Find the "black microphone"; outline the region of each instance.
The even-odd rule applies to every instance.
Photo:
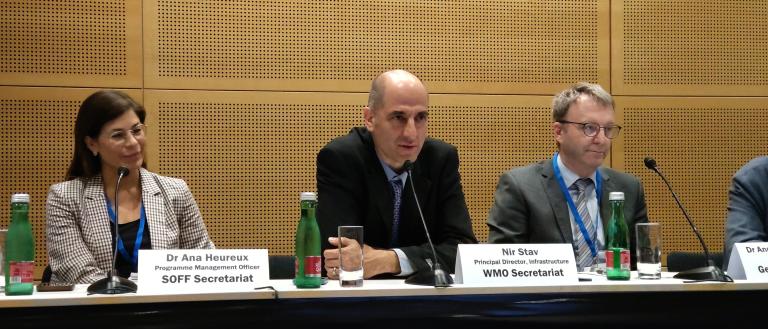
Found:
[[[116,260],[118,252],[117,248],[119,236],[118,204],[118,192],[120,183],[122,178],[128,176],[130,172],[126,166],[120,166],[117,171],[117,177],[115,191],[114,209],[115,217],[114,253],[113,256],[111,270],[107,272],[106,277],[93,283],[87,288],[88,294],[110,294],[135,293],[137,290],[137,285],[132,281],[119,276],[116,269]],[[134,246],[135,249],[141,246]]]
[[[701,281],[708,281],[731,282],[733,281],[723,273],[721,269],[717,267],[711,257],[708,249],[698,229],[691,219],[667,180],[658,167],[656,161],[651,157],[645,157],[644,162],[645,166],[659,175],[668,188],[681,211],[696,235],[703,249],[705,258],[705,266],[685,271],[680,272],[674,276],[674,278]]]
[[[453,283],[453,279],[446,272],[442,270],[426,224],[415,189],[412,172],[413,163],[410,160],[406,160],[403,167],[408,173],[408,180],[410,183],[414,198],[425,232],[433,257],[433,272],[416,272],[404,281],[408,284],[433,286],[439,288],[449,287]]]

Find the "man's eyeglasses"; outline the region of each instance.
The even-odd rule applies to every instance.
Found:
[[[144,124],[138,124],[127,130],[116,130],[111,132],[108,137],[113,143],[118,144],[122,144],[126,142],[128,137],[128,134],[132,135],[134,139],[144,138],[146,127]]]
[[[601,126],[597,124],[593,123],[581,123],[568,121],[564,120],[560,120],[559,123],[565,124],[569,124],[580,125],[583,132],[587,137],[592,137],[596,136],[599,132],[601,128],[604,130],[604,133],[607,138],[612,139],[618,136],[622,128],[622,127],[618,125],[608,126]]]

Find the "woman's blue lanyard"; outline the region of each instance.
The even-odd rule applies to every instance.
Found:
[[[594,241],[592,240],[587,231],[580,215],[561,174],[558,164],[558,152],[556,152],[553,157],[553,166],[555,175],[559,185],[565,197],[570,210],[577,224],[582,235],[590,248],[593,257],[597,257],[597,249]],[[601,184],[601,176],[598,169],[596,172],[596,189],[598,204],[598,217],[595,222],[595,226],[597,226],[597,220],[599,220],[599,204],[602,195]]]
[[[141,245],[146,221],[145,209],[142,202],[140,212],[139,227],[136,236],[133,253],[133,257],[130,256],[125,248],[120,235],[118,235],[117,246],[119,252],[124,259],[131,262],[132,266],[132,271],[137,271],[138,257],[139,250]],[[111,203],[105,195],[107,209],[112,223],[116,223],[116,215],[112,208]]]

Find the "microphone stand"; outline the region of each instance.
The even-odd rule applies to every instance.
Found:
[[[689,216],[686,210],[683,206],[666,178],[657,167],[656,162],[653,158],[647,157],[644,161],[646,167],[657,173],[662,179],[668,188],[681,211],[691,227],[703,248],[705,258],[706,262],[704,267],[700,267],[680,272],[673,276],[674,278],[687,280],[704,281],[733,282],[720,268],[716,266],[710,255],[709,251],[698,229]]]
[[[114,205],[115,221],[114,252],[111,270],[107,272],[106,277],[91,284],[87,289],[88,294],[112,294],[135,293],[137,290],[137,284],[132,281],[118,275],[116,268],[117,247],[119,235],[118,204],[118,190],[122,177],[130,175],[127,167],[119,167],[118,172],[117,183],[115,189],[115,200]],[[134,246],[134,248],[138,248],[141,246]]]
[[[424,271],[416,272],[405,280],[406,285],[407,284],[433,286],[437,288],[442,288],[449,287],[454,283],[452,278],[441,267],[438,261],[436,252],[433,244],[422,212],[413,181],[413,176],[411,171],[412,163],[410,160],[405,160],[404,167],[408,174],[408,180],[410,183],[412,189],[413,195],[426,235],[433,257],[432,272]]]

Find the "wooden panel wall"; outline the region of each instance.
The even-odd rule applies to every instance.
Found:
[[[624,95],[671,95],[724,96],[768,96],[768,3],[764,1],[733,1],[725,0],[703,1],[626,0],[612,2],[612,67],[611,74],[614,93]]]
[[[0,81],[5,85],[116,88],[142,88],[142,27],[141,2],[120,0],[82,1],[35,1],[0,1]]]
[[[608,84],[609,38],[609,1],[440,1],[362,0],[316,1],[145,1],[146,88],[196,89],[367,92],[371,78],[383,71],[396,67],[411,70],[430,83],[432,92],[509,94],[553,92],[580,79]]]
[[[697,225],[711,252],[721,252],[723,247],[724,222],[731,177],[742,165],[754,157],[768,153],[768,132],[764,127],[768,126],[768,103],[765,98],[683,97],[632,97],[617,97],[618,112],[627,129],[622,130],[622,135],[613,146],[614,161],[615,167],[639,176],[645,189],[650,221],[662,223],[664,250],[701,251],[700,245],[664,183],[656,174],[645,167],[643,159],[649,156],[655,158],[660,169],[667,177],[681,201],[687,209],[692,221]]]
[[[44,198],[49,185],[62,179],[71,155],[72,120],[81,100],[99,88],[124,88],[145,104],[149,113],[148,160],[152,171],[188,180],[215,242],[220,247],[264,247],[277,254],[291,254],[298,192],[314,189],[314,154],[325,142],[362,122],[361,112],[372,77],[390,68],[405,68],[421,76],[432,93],[430,134],[459,146],[462,178],[476,236],[487,239],[486,217],[498,177],[505,170],[551,156],[554,149],[550,129],[549,103],[553,94],[576,81],[598,82],[617,96],[617,113],[625,128],[614,147],[611,165],[641,177],[646,187],[651,220],[664,222],[666,249],[697,250],[698,246],[680,220],[662,185],[637,162],[646,154],[653,154],[665,168],[714,250],[722,244],[726,192],[730,175],[752,156],[766,153],[764,105],[768,100],[767,1],[610,1],[606,0],[538,1],[442,1],[350,0],[327,2],[279,0],[252,1],[112,0],[0,2],[0,115],[9,127],[3,130],[1,150],[6,157],[0,175],[0,200],[8,200],[12,191],[29,191],[33,199],[32,219],[38,240],[38,267],[45,265]],[[0,216],[0,226],[7,226],[7,217]]]

